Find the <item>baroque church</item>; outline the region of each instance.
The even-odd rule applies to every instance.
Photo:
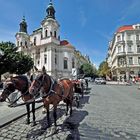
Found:
[[[42,20],[40,28],[34,30],[32,34],[30,35],[28,34],[27,29],[27,24],[24,16],[20,24],[20,27],[19,32],[16,33],[16,47],[17,45],[19,51],[23,51],[25,55],[26,54],[29,55],[33,58],[34,64],[34,65],[38,70],[42,70],[43,67],[45,67],[47,73],[52,76],[56,78],[66,77],[69,78],[71,77],[73,69],[77,69],[83,63],[89,60],[83,57],[83,61],[79,61],[80,52],[76,51],[75,47],[70,44],[67,40],[60,40],[59,29],[60,31],[60,26],[55,16],[55,10],[52,2],[51,0],[46,10],[47,14],[46,17]]]

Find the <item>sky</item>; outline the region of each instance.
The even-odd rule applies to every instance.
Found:
[[[113,35],[120,26],[126,25],[130,25],[140,23],[140,0],[52,0],[56,11],[56,19],[60,25],[60,34],[61,40],[67,39],[72,45],[84,55],[88,55],[93,63],[98,67],[102,61],[106,60],[109,41],[112,41]],[[19,30],[19,24],[22,19],[23,15],[25,16],[28,27],[28,34],[32,34],[33,31],[41,26],[41,21],[45,18],[46,14],[46,9],[49,3],[49,0],[0,0],[0,6],[1,4],[0,13],[0,41],[10,41],[15,43],[15,35]]]

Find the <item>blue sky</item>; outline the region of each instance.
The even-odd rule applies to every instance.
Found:
[[[84,54],[89,55],[91,60],[98,67],[101,62],[105,59],[107,55],[108,43],[112,38],[114,33],[117,29],[119,27],[123,25],[129,25],[133,24],[140,23],[140,0],[53,0],[54,5],[56,12],[56,18],[60,25],[60,35],[62,40],[66,39],[74,46]],[[21,20],[23,15],[25,15],[28,26],[28,33],[31,34],[33,30],[34,30],[40,27],[40,23],[46,15],[46,9],[50,0],[0,0],[0,6],[1,4],[0,13],[0,41],[10,41],[15,42],[15,35],[17,31],[18,33],[19,28],[19,24]]]

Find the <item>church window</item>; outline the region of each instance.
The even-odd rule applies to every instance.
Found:
[[[54,35],[55,39],[57,35],[56,32],[57,31],[54,31]]]
[[[57,55],[55,55],[55,64],[57,64]]]
[[[34,46],[36,46],[36,37],[34,37]]]
[[[75,62],[73,57],[72,60],[72,68],[75,68]]]
[[[68,58],[64,58],[64,69],[68,69]]]
[[[47,64],[47,55],[45,53],[44,58],[44,63]]]
[[[25,41],[25,45],[27,48],[27,41]]]
[[[43,34],[41,32],[41,40],[43,38]]]
[[[48,35],[48,31],[46,29],[45,33],[45,37],[49,36]]]
[[[52,36],[52,32],[50,32],[50,36]]]

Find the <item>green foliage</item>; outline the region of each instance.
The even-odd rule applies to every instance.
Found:
[[[96,68],[91,65],[92,64],[86,63],[82,65],[81,64],[80,71],[81,73],[79,74],[86,74],[84,75],[89,76],[96,75],[97,70],[96,69]]]
[[[104,61],[99,65],[98,74],[100,76],[102,76],[107,77],[105,76],[110,75],[110,69],[107,62],[105,61]]]
[[[23,54],[24,53],[18,52],[17,53],[17,48],[14,46],[16,45],[10,42],[3,42],[1,43],[0,44],[0,50],[2,50],[4,54],[1,56],[0,57],[0,75],[5,73],[6,72],[18,74],[23,74],[27,72],[33,67],[33,63],[32,59],[28,56]]]

